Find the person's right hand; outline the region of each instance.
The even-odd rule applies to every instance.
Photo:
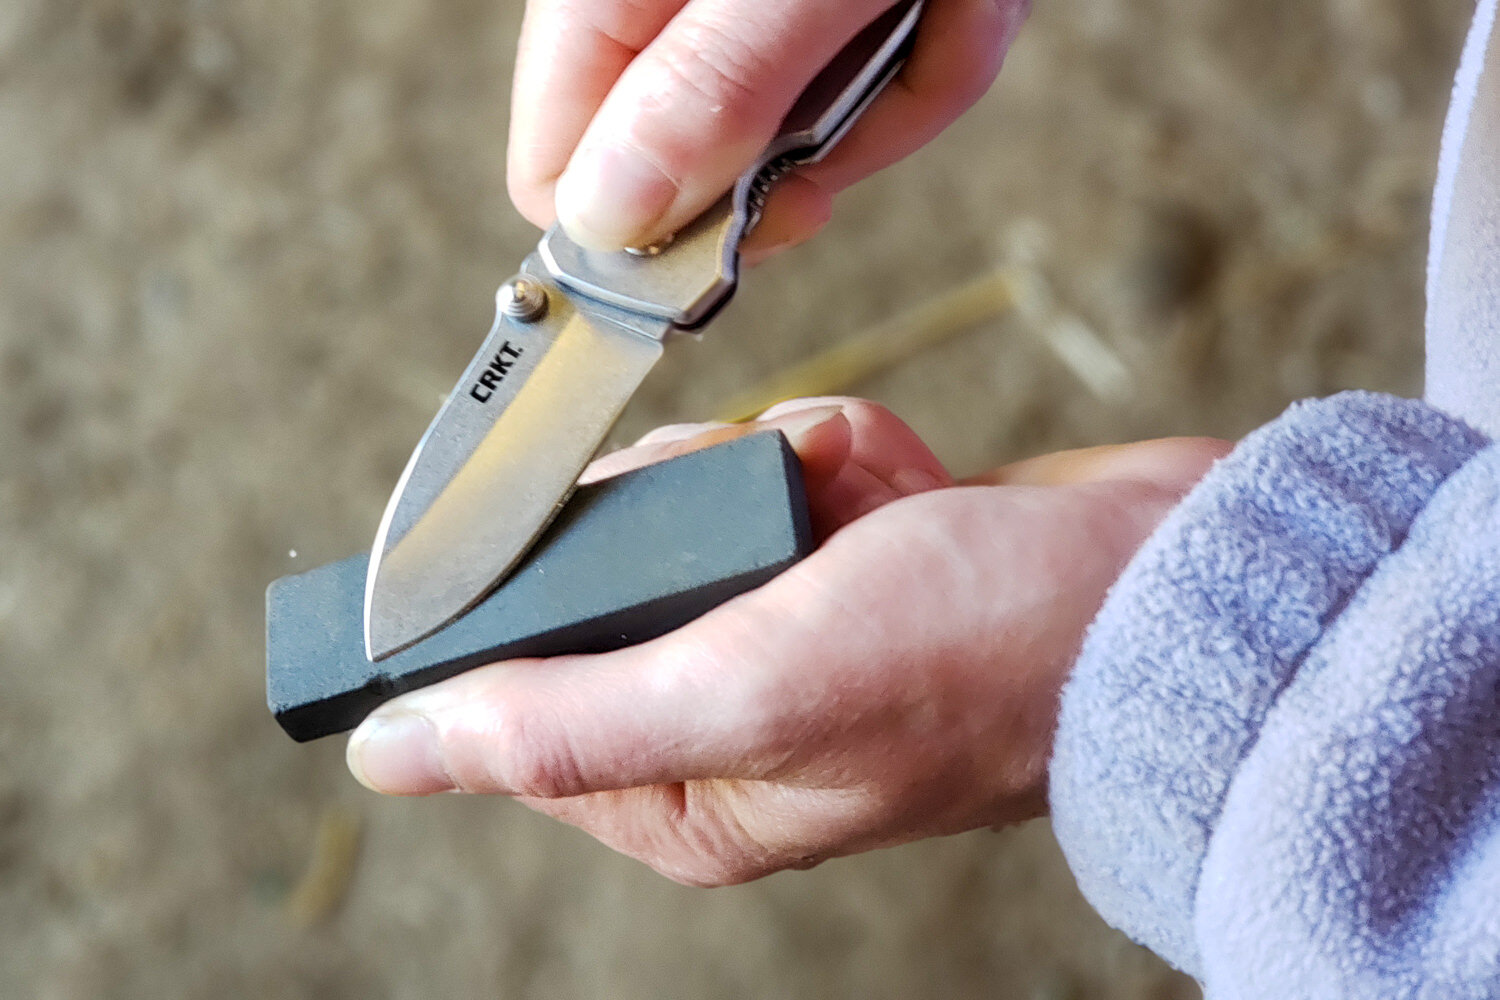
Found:
[[[528,0],[513,91],[508,173],[510,195],[523,215],[544,229],[558,217],[575,241],[601,250],[649,244],[675,232],[716,201],[757,157],[807,84],[854,35],[892,5],[892,0]],[[803,241],[828,221],[833,194],[923,146],[979,98],[991,84],[1030,4],[1030,0],[929,0],[911,57],[891,86],[826,160],[780,182],[746,251],[752,260]]]

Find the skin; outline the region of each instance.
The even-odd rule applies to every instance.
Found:
[[[770,141],[798,95],[849,39],[890,5],[891,0],[529,0],[524,20],[513,92],[508,171],[510,195],[522,214],[542,228],[559,219],[577,242],[601,249],[648,245],[678,230],[721,196]],[[825,162],[784,179],[771,198],[766,216],[744,251],[752,261],[804,241],[827,222],[835,193],[925,145],[978,99],[993,81],[1029,7],[1029,0],[929,0],[912,55],[896,79]]]
[[[593,475],[611,474],[736,435],[776,427],[787,433],[803,462],[820,545],[810,557],[772,581],[660,639],[610,654],[515,661],[481,668],[384,705],[351,736],[347,760],[358,780],[384,794],[421,795],[453,790],[511,796],[686,884],[725,885],[881,846],[1034,818],[1046,810],[1046,773],[1061,688],[1105,592],[1146,536],[1229,445],[1211,439],[1176,439],[1047,455],[958,484],[912,431],[884,407],[855,399],[821,399],[785,404],[747,426],[690,425],[664,429],[599,464]]]
[[[1045,456],[956,483],[921,440],[887,409],[843,397],[783,404],[749,426],[679,425],[595,464],[588,476],[602,477],[741,434],[776,428],[787,434],[803,463],[819,548],[776,580],[655,641],[612,653],[492,664],[387,703],[356,730],[348,746],[349,768],[369,788],[401,796],[456,791],[512,796],[687,884],[719,886],[886,845],[1024,820],[1046,812],[1046,774],[1062,685],[1107,590],[1149,532],[1229,445],[1208,439],[1177,439]],[[650,244],[675,231],[717,199],[769,141],[798,94],[841,46],[890,0],[529,0],[518,59],[508,168],[512,200],[539,227],[559,219],[578,242],[603,249]],[[988,88],[1027,10],[1027,0],[929,0],[913,53],[900,75],[827,160],[780,183],[745,255],[753,261],[802,241],[827,222],[835,192],[926,144]]]

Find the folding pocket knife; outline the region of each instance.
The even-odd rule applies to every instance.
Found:
[[[902,0],[853,39],[803,92],[777,136],[729,194],[662,246],[612,253],[586,250],[555,226],[497,294],[497,316],[492,330],[417,446],[395,488],[374,540],[366,582],[364,616],[366,654],[374,662],[418,642],[456,620],[504,581],[569,497],[584,468],[675,332],[699,330],[725,305],[737,285],[741,244],[759,220],[774,183],[793,169],[821,161],[894,77],[909,54],[925,0]]]

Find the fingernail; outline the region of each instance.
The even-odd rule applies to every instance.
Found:
[[[582,149],[558,180],[555,197],[559,220],[575,242],[593,249],[614,250],[639,244],[671,207],[678,193],[678,187],[653,164],[635,151],[611,146]]]
[[[821,427],[842,414],[844,408],[839,405],[823,405],[781,414],[765,420],[757,421],[762,427],[780,430],[788,439],[794,445],[816,428]]]
[[[723,428],[730,425],[720,420],[700,423],[685,423],[666,425],[650,431],[635,442],[635,447],[671,443],[688,440],[705,433]]]
[[[390,794],[422,795],[450,790],[455,786],[444,766],[436,727],[424,716],[409,712],[397,712],[367,719],[352,736],[346,752],[346,761],[355,778],[374,791]]]

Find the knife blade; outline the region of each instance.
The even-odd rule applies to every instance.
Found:
[[[405,648],[465,612],[487,594],[528,549],[570,495],[578,476],[623,408],[662,353],[668,323],[649,323],[605,306],[575,302],[554,285],[528,275],[523,278],[546,295],[546,314],[528,322],[508,313],[503,295],[490,334],[415,450],[395,490],[376,537],[366,587],[365,626],[367,653],[373,661]]]
[[[390,499],[372,547],[365,594],[365,641],[368,658],[378,661],[435,633],[484,599],[512,571],[568,498],[581,472],[661,354],[670,333],[702,327],[726,303],[737,285],[740,244],[759,219],[770,188],[792,168],[821,160],[894,76],[908,54],[925,0],[901,0],[849,43],[808,88],[788,116],[780,133],[730,193],[663,246],[611,254],[582,249],[555,226],[497,298],[497,318],[487,338],[415,449]]]

